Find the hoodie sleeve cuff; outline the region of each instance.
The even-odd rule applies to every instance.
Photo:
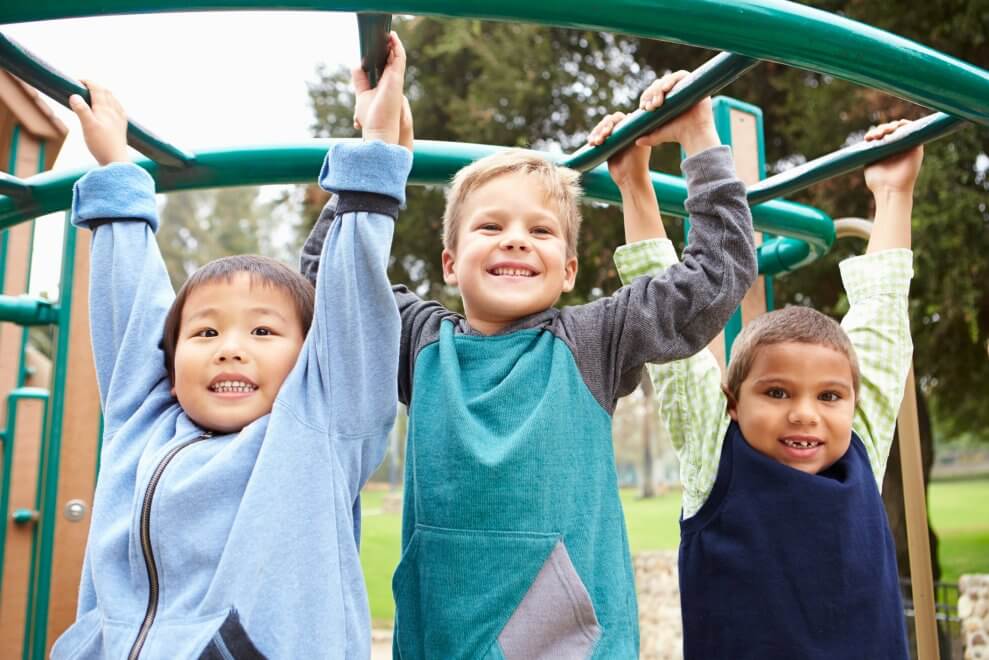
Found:
[[[405,188],[412,164],[412,155],[410,151],[397,145],[386,144],[380,141],[369,142],[342,142],[334,144],[329,150],[320,173],[319,182],[322,188],[333,193],[354,192],[374,193],[389,196],[403,205],[405,201]]]
[[[148,172],[132,163],[112,163],[90,171],[77,181],[73,187],[72,222],[75,226],[89,228],[92,222],[118,219],[145,220],[156,233],[158,224],[154,181]]]

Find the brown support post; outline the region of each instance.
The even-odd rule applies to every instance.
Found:
[[[939,650],[936,620],[934,585],[920,439],[914,374],[911,366],[898,420],[898,426],[907,536],[913,601],[918,660],[939,660]]]
[[[918,660],[939,660],[939,651],[936,618],[932,564],[918,418],[914,374],[911,366],[908,376],[898,418],[898,428],[907,535]],[[835,220],[837,238],[853,236],[867,240],[871,234],[872,223],[858,218]]]
[[[60,430],[62,439],[58,484],[58,509],[53,548],[47,638],[48,653],[56,639],[75,620],[78,591],[95,487],[98,438],[100,431],[100,410],[89,330],[88,297],[90,235],[88,231],[78,231],[76,239],[70,327],[59,330],[70,333],[68,356],[68,377],[65,390],[63,426]]]
[[[20,404],[13,443],[9,504],[8,510],[0,512],[6,532],[2,588],[0,592],[0,656],[7,658],[20,657],[23,643],[33,541],[33,521],[17,526],[10,515],[17,507],[34,510],[41,438],[43,431],[43,404],[39,401],[24,401]],[[34,220],[6,229],[7,243],[3,289],[4,295],[20,295],[28,292],[30,257]],[[19,385],[24,329],[12,323],[0,323],[0,425],[7,426],[7,397]],[[12,165],[10,173],[23,178],[37,173],[41,145],[32,135],[15,124],[16,128],[4,131],[7,149],[15,155],[12,163],[9,152],[2,154],[5,167]]]

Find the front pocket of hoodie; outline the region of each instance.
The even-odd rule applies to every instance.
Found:
[[[267,660],[265,656],[256,648],[240,621],[238,613],[235,609],[231,609],[226,618],[212,637],[199,657],[199,660]]]
[[[600,633],[592,604],[558,534],[447,529],[420,525],[415,530],[392,581],[396,604],[396,657],[406,660],[424,658],[514,659],[519,658],[588,658]]]

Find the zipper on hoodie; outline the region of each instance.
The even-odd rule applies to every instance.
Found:
[[[149,592],[148,603],[144,619],[128,655],[128,660],[136,660],[140,654],[156,615],[158,603],[159,588],[158,573],[151,544],[150,531],[150,518],[152,503],[157,486],[160,481],[164,471],[173,458],[181,451],[191,445],[209,439],[214,435],[207,431],[197,437],[182,443],[169,451],[161,460],[153,472],[148,484],[143,501],[140,522],[140,538],[143,555],[145,561],[149,585]]]

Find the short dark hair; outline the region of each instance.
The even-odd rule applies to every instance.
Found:
[[[312,322],[315,299],[314,286],[303,276],[279,261],[259,255],[235,255],[214,260],[197,269],[180,288],[165,318],[162,345],[166,369],[171,383],[175,383],[174,362],[184,304],[190,293],[200,286],[217,281],[229,282],[237,273],[248,273],[253,283],[277,287],[289,295],[293,302],[303,331],[303,335],[307,334]]]
[[[856,353],[849,337],[835,320],[812,308],[800,306],[790,306],[761,315],[749,322],[739,334],[732,345],[732,352],[725,379],[725,389],[737,403],[742,383],[749,374],[759,349],[769,345],[791,342],[825,346],[845,355],[849,361],[856,401],[859,393],[860,371]]]

